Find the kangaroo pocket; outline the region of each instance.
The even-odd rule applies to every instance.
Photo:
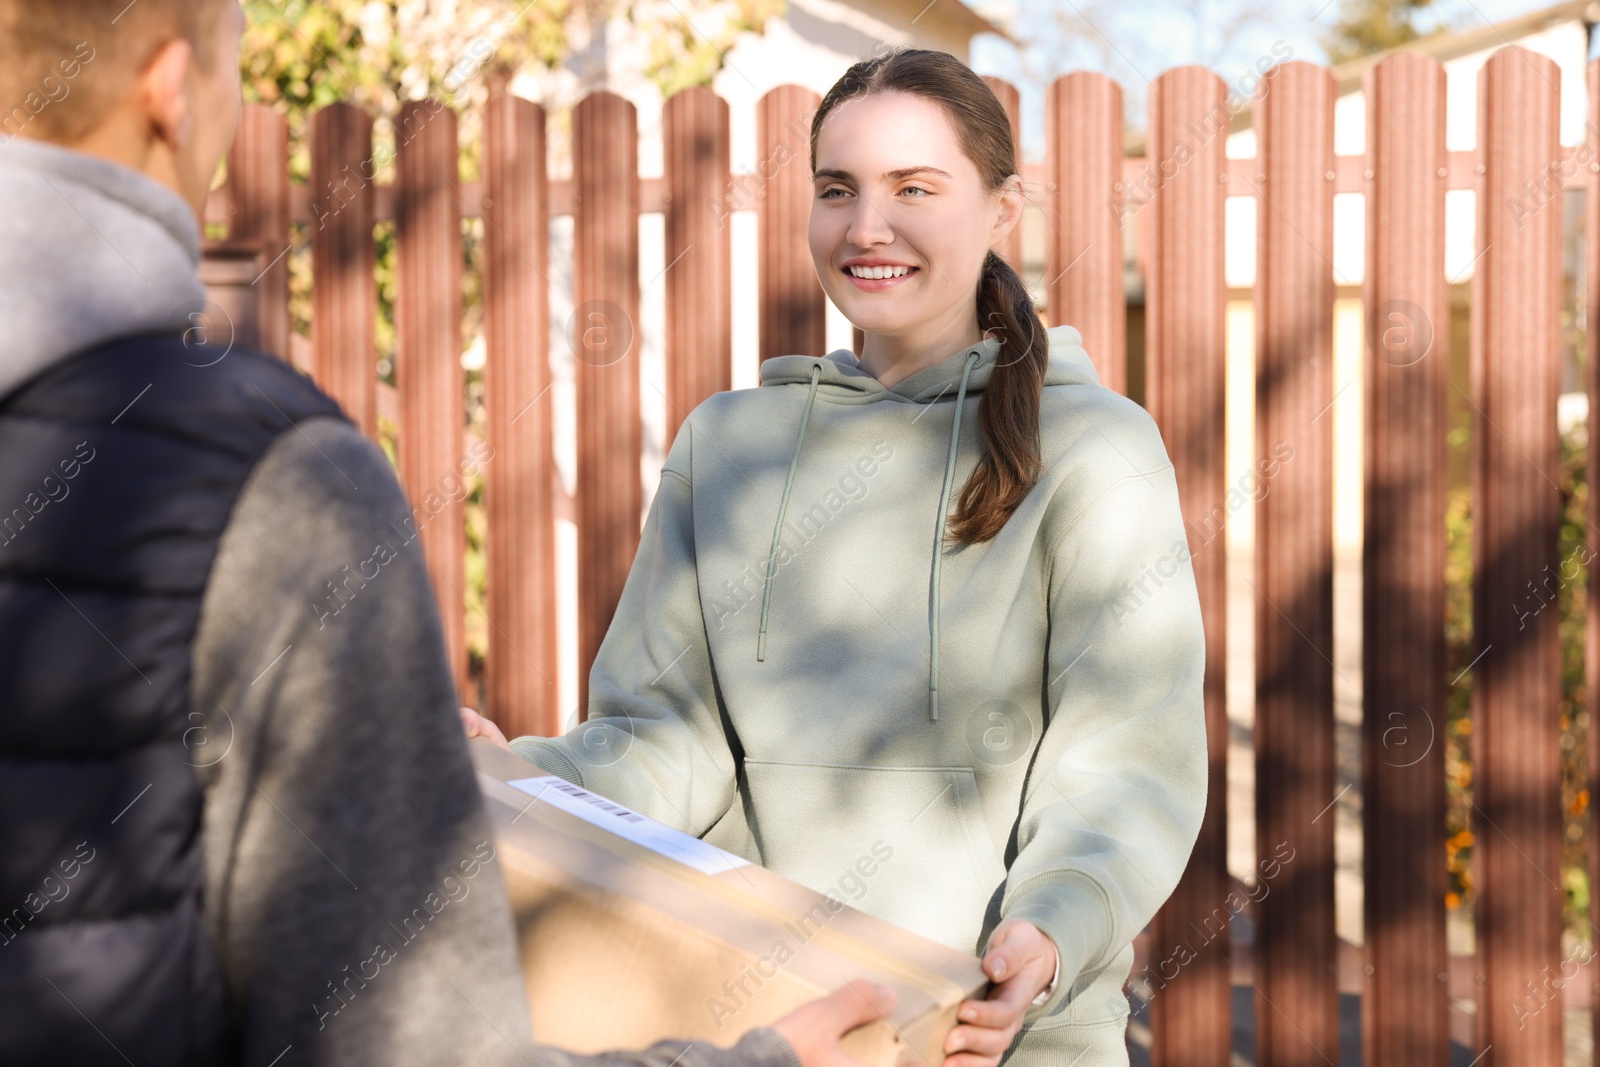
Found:
[[[783,763],[746,759],[754,833],[765,866],[813,890],[831,894],[857,908],[962,951],[975,952],[987,908],[1006,878],[1006,869],[982,818],[975,775],[970,768],[926,767],[884,767]]]

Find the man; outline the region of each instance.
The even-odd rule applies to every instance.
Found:
[[[839,1036],[887,1008],[885,992],[855,983],[725,1050],[671,1041],[642,1052],[580,1057],[533,1047],[506,899],[461,730],[434,602],[415,543],[389,549],[377,574],[350,580],[384,546],[397,546],[408,507],[385,459],[318,390],[281,361],[227,347],[193,328],[206,296],[197,279],[200,210],[240,114],[238,44],[244,18],[235,0],[0,0],[0,678],[0,1063],[27,1064],[501,1064],[669,1067],[843,1067]]]

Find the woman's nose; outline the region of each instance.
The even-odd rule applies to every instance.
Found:
[[[867,247],[892,243],[895,232],[872,195],[863,194],[857,197],[857,203],[852,215],[850,226],[846,236],[848,241],[858,247]]]

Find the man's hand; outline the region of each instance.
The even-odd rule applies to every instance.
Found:
[[[886,1017],[896,1001],[894,989],[857,980],[842,986],[827,997],[812,1001],[772,1024],[772,1028],[785,1038],[794,1049],[804,1067],[866,1067],[861,1062],[845,1054],[840,1048],[840,1038],[860,1026]]]
[[[1014,1040],[1032,1000],[1049,985],[1057,964],[1055,944],[1032,923],[1019,919],[1003,921],[994,932],[982,967],[995,984],[985,1000],[965,1000],[958,1009],[958,1024],[948,1035],[944,1050],[947,1054],[942,1067],[996,1067],[1001,1056]]]
[[[483,717],[471,708],[460,707],[460,716],[468,739],[481,736],[510,751],[509,744],[502,731],[491,721]]]

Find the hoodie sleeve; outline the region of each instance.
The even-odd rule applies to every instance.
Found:
[[[1198,835],[1205,805],[1208,773],[1203,694],[1204,632],[1173,471],[1153,422],[1140,410],[1131,424],[1107,425],[1112,436],[1090,435],[1098,443],[1124,442],[1082,467],[1107,471],[1096,489],[1056,494],[1067,509],[1049,544],[1047,590],[1050,622],[1046,658],[1047,699],[1051,711],[1026,792],[1000,914],[1031,921],[1054,941],[1060,954],[1060,981],[1046,1003],[1030,1008],[1027,1021],[1056,1013],[1080,974],[1100,968],[1133,939],[1174,890]]]
[[[671,446],[619,603],[590,671],[587,720],[559,738],[519,737],[511,741],[513,751],[544,770],[610,798],[663,823],[700,837],[730,809],[735,796],[735,762],[728,742],[699,595],[691,484],[692,421],[686,421]]]

